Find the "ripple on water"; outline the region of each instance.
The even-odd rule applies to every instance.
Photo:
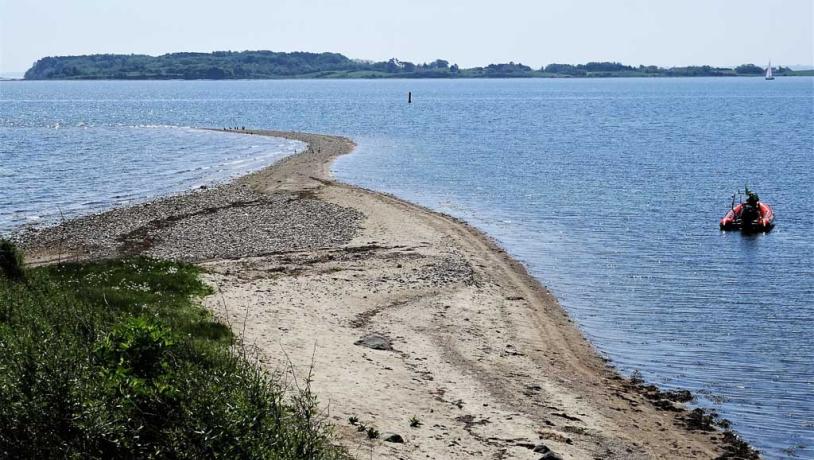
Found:
[[[4,165],[0,171],[1,184],[6,200],[0,207],[0,233],[22,225],[53,223],[59,219],[110,208],[114,206],[146,200],[155,196],[181,192],[201,185],[221,182],[264,167],[279,158],[303,147],[303,143],[284,139],[248,137],[208,131],[159,125],[108,127],[63,127],[58,135],[42,133],[49,128],[16,128],[0,127],[0,161]]]

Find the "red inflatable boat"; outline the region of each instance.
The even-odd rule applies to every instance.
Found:
[[[736,205],[731,209],[727,213],[720,221],[720,230],[740,230],[746,232],[766,232],[772,229],[774,225],[774,213],[770,206],[762,202],[758,202],[755,206],[748,203],[741,203]]]

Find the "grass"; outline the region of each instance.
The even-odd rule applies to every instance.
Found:
[[[237,342],[228,328],[217,322],[196,302],[198,297],[209,293],[194,266],[145,258],[43,267],[26,270],[23,277],[9,277],[0,272],[0,458],[224,458],[325,459],[349,458],[335,443],[309,388],[293,391],[233,350]]]
[[[372,427],[368,427],[366,433],[369,439],[378,439],[380,435],[380,433],[377,428],[370,426]]]

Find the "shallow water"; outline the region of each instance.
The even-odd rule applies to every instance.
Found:
[[[146,200],[157,195],[166,195],[223,182],[246,173],[260,169],[283,156],[302,149],[304,143],[274,138],[228,134],[175,126],[88,126],[82,122],[66,126],[57,122],[49,126],[0,126],[0,188],[3,192],[0,202],[0,233],[27,225],[50,225],[62,219]]]
[[[814,205],[810,199],[814,190],[814,78],[695,79],[396,81],[81,82],[0,82],[0,186],[5,190],[20,190],[19,182],[34,183],[39,201],[32,202],[25,193],[5,193],[0,203],[0,224],[18,225],[27,213],[38,215],[56,199],[65,206],[95,207],[84,195],[135,196],[186,188],[213,179],[194,170],[224,163],[223,157],[248,158],[259,139],[186,129],[138,128],[134,126],[246,126],[334,133],[351,136],[360,144],[355,154],[340,158],[333,170],[343,180],[395,194],[466,219],[495,236],[558,296],[588,337],[626,373],[638,368],[648,381],[694,390],[701,405],[715,407],[770,458],[814,457],[814,347],[811,337],[814,309]],[[730,194],[747,183],[775,208],[779,226],[770,234],[749,236],[718,232],[717,220],[729,206]],[[69,162],[78,170],[105,171],[79,181],[47,172]],[[154,177],[169,170],[194,171],[183,179]],[[132,144],[151,151],[148,162]],[[115,156],[115,168],[98,163]],[[414,104],[406,105],[406,91],[413,91]],[[189,148],[203,153],[183,154]]]

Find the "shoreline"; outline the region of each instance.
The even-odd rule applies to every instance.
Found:
[[[224,130],[231,133],[274,136],[304,141],[308,149],[222,186],[78,219],[30,235],[24,248],[40,263],[127,254],[145,254],[197,262],[207,270],[206,280],[220,292],[204,303],[229,324],[243,324],[244,340],[254,345],[260,361],[272,370],[288,367],[301,377],[313,370],[313,389],[330,408],[331,420],[351,453],[389,457],[465,458],[490,455],[496,458],[540,458],[533,450],[540,443],[565,458],[717,458],[739,445],[710,424],[682,406],[687,396],[624,379],[606,363],[573,323],[554,297],[492,238],[463,221],[385,194],[334,181],[329,170],[334,158],[351,152],[355,145],[347,138],[311,134],[257,130]],[[346,420],[351,416],[404,438],[404,444],[369,440]],[[411,414],[422,422],[417,428],[407,425]]]
[[[140,79],[102,78],[86,78],[64,79],[51,78],[43,79],[28,79],[22,78],[0,79],[0,82],[79,82],[120,81],[137,82],[154,81],[169,82],[207,81],[212,82],[227,81],[276,81],[319,80],[336,81],[358,80],[367,81],[390,80],[406,80],[410,81],[431,80],[450,80],[454,81],[469,80],[586,80],[625,79],[690,79],[707,78],[720,79],[743,78],[765,79],[764,74],[748,75],[629,75],[607,76],[575,76],[571,75],[547,76],[511,76],[489,77],[484,76],[470,77],[412,77],[406,76],[378,77],[314,77],[308,76],[298,77],[248,78],[210,79],[200,78],[193,79],[173,78],[144,78]],[[814,77],[814,74],[804,73],[809,71],[795,71],[802,73],[791,75],[775,74],[775,79],[802,77]]]

